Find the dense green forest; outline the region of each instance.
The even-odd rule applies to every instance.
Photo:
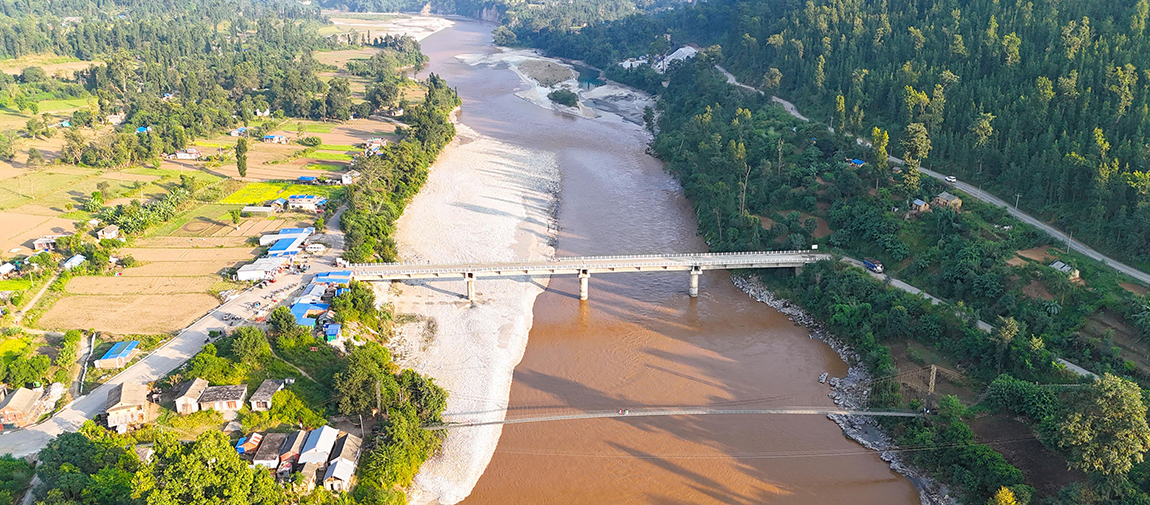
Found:
[[[842,129],[866,136],[875,125],[890,132],[891,147],[900,145],[906,124],[923,123],[933,146],[923,165],[956,174],[1007,199],[1020,198],[1021,204],[1088,243],[1124,259],[1145,265],[1150,259],[1150,146],[1145,125],[1150,117],[1150,45],[1146,32],[1148,2],[1040,1],[1036,2],[891,0],[885,1],[741,2],[715,1],[657,16],[634,17],[618,24],[590,26],[577,31],[560,29],[516,30],[518,38],[559,55],[580,57],[605,66],[626,56],[659,55],[683,42],[722,46],[721,63],[745,82],[790,99]],[[654,43],[667,33],[675,44]]]

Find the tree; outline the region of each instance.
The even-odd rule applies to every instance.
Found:
[[[1003,367],[1003,361],[1007,351],[1013,341],[1019,334],[1021,330],[1020,325],[1013,317],[1004,318],[1000,316],[997,322],[997,326],[994,331],[992,338],[997,344],[996,366],[1000,374]]]
[[[44,165],[46,161],[39,149],[34,147],[29,149],[27,164],[28,164],[34,167],[39,167]]]
[[[15,156],[15,149],[13,143],[13,135],[0,132],[0,159],[7,160],[12,160]]]
[[[1126,474],[1134,464],[1143,461],[1143,455],[1150,447],[1150,428],[1146,420],[1147,410],[1142,399],[1142,391],[1137,384],[1107,373],[1073,403],[1073,408],[1062,416],[1053,435],[1058,445],[1069,452],[1068,462],[1074,467],[1083,471],[1100,473],[1108,476]]]
[[[513,46],[517,41],[516,34],[505,26],[501,25],[492,32],[494,44],[502,46]]]
[[[337,393],[339,411],[346,415],[377,412],[381,413],[391,405],[399,394],[399,385],[394,374],[397,367],[393,364],[386,348],[374,342],[369,342],[364,345],[352,349],[348,357],[347,368],[334,376],[334,386]]]
[[[271,355],[271,349],[266,334],[258,328],[251,326],[244,326],[237,329],[235,337],[232,344],[232,352],[241,362],[249,364],[258,364]]]
[[[235,505],[278,505],[287,502],[284,492],[266,469],[249,467],[247,462],[236,452],[226,435],[219,431],[209,430],[198,436],[194,442],[186,445],[167,433],[160,435],[154,447],[153,463],[137,473],[133,485],[132,498],[143,499],[147,505],[171,505],[178,504],[201,505],[224,503]]]
[[[875,127],[872,131],[872,142],[874,157],[874,162],[881,172],[885,172],[889,165],[889,155],[888,151],[889,137],[888,132]]]
[[[230,218],[234,225],[238,225],[239,222],[242,217],[242,211],[239,209],[231,209],[228,213]]]
[[[906,128],[902,142],[902,146],[904,151],[904,157],[908,168],[917,168],[922,160],[926,159],[931,149],[931,141],[926,127],[921,123],[911,123]]]
[[[987,502],[987,505],[1019,505],[1013,492],[1008,487],[1000,487],[993,497]]]
[[[845,130],[846,114],[845,99],[843,95],[840,94],[835,97],[835,106],[837,123],[840,130]]]
[[[247,162],[248,142],[247,138],[241,137],[237,141],[235,149],[237,162],[237,167],[238,173],[241,178],[246,177],[247,169]]]
[[[299,328],[294,316],[289,308],[285,306],[279,306],[272,310],[267,319],[272,332],[276,334],[282,334],[292,332]]]

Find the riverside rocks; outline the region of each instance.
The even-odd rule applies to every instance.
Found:
[[[773,308],[810,331],[811,338],[817,339],[829,345],[849,367],[845,378],[831,378],[827,381],[831,389],[829,396],[837,406],[845,409],[858,410],[865,409],[869,402],[871,375],[862,363],[860,357],[844,342],[830,331],[819,321],[803,311],[801,307],[777,296],[762,285],[758,279],[732,275],[733,284],[754,299]],[[933,480],[902,461],[900,454],[894,443],[871,417],[830,414],[829,418],[839,425],[845,435],[868,449],[878,452],[881,459],[889,463],[892,470],[908,478],[918,488],[922,505],[958,505],[958,501],[949,495],[946,486]]]

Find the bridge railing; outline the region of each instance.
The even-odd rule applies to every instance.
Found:
[[[739,256],[760,255],[782,256],[787,255],[817,255],[826,254],[811,250],[791,250],[787,251],[728,252],[714,253],[681,253],[659,254],[558,257],[537,261],[481,262],[487,266],[479,268],[473,268],[472,271],[484,271],[505,269],[509,266],[523,265],[529,263],[571,264],[581,261],[626,260],[640,260],[649,259],[672,260],[682,258],[726,258]],[[348,265],[348,269],[391,267],[412,267],[420,270],[419,273],[429,273],[441,269],[419,269],[419,267],[426,267],[426,263],[397,262],[357,263]],[[595,265],[604,268],[620,268],[620,266],[613,266]],[[460,263],[460,265],[470,265],[473,263]]]

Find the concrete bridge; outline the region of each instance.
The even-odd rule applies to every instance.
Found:
[[[689,293],[692,298],[698,296],[698,278],[702,271],[724,269],[793,268],[799,273],[805,264],[831,258],[830,254],[812,251],[777,251],[722,253],[697,253],[609,256],[562,257],[541,261],[439,264],[393,263],[354,264],[349,266],[353,278],[363,281],[394,281],[424,279],[466,280],[468,300],[475,300],[475,280],[481,277],[501,278],[528,276],[576,275],[580,278],[580,300],[588,299],[588,282],[591,274],[684,271],[689,272]]]

